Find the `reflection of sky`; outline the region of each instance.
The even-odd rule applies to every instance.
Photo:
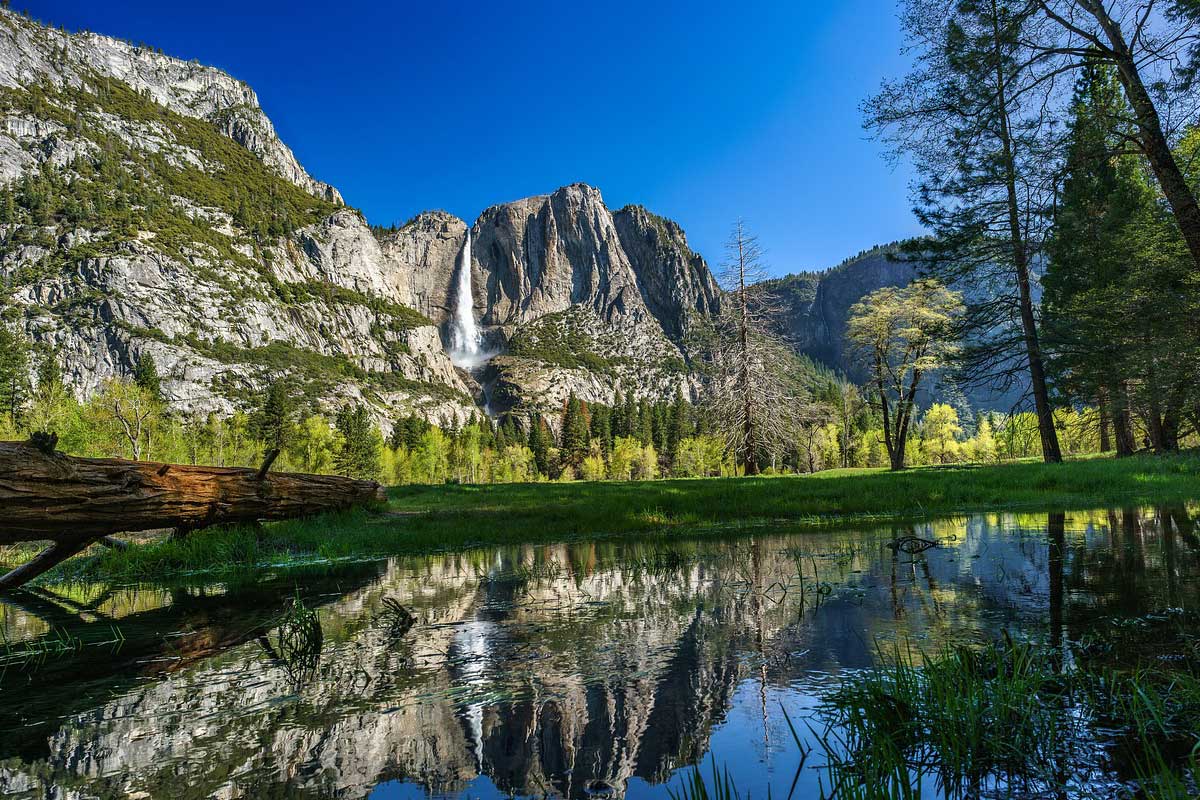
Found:
[[[312,683],[295,688],[251,640],[137,684],[117,684],[91,705],[74,706],[75,685],[64,679],[58,716],[31,720],[42,753],[13,773],[0,766],[0,789],[20,798],[33,774],[56,774],[73,781],[156,791],[155,781],[184,781],[230,797],[255,794],[248,788],[290,781],[295,791],[346,797],[416,798],[427,794],[485,798],[550,791],[582,800],[603,781],[629,797],[666,797],[665,781],[694,761],[727,765],[745,794],[787,797],[800,756],[781,710],[785,708],[805,738],[817,701],[846,671],[872,666],[880,649],[904,646],[931,653],[944,643],[990,639],[1007,630],[1039,641],[1047,636],[1051,601],[1050,552],[1044,516],[987,516],[916,527],[671,543],[679,558],[663,561],[646,545],[611,543],[518,548],[390,563],[381,578],[319,595],[327,645]],[[1174,578],[1165,575],[1166,541],[1152,518],[1112,534],[1105,514],[1067,516],[1062,611],[1069,630],[1133,592],[1137,606],[1160,604],[1169,591],[1198,607],[1195,551],[1176,541]],[[383,597],[395,598],[414,611],[418,624],[398,641],[375,622]],[[206,614],[202,597],[179,631],[157,631],[150,645],[187,641],[188,630],[214,640],[208,629],[225,618]],[[915,557],[885,547],[893,535],[913,533],[930,539],[956,538]],[[794,797],[815,796],[817,771],[803,770]],[[247,629],[235,614],[228,627]]]

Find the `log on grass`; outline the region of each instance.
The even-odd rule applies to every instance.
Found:
[[[377,483],[332,476],[268,472],[258,469],[176,465],[115,459],[78,458],[44,451],[27,442],[0,442],[0,544],[49,539],[64,544],[68,550],[81,541],[89,542],[120,532],[172,528],[190,531],[218,524],[297,518],[384,500],[384,490]]]

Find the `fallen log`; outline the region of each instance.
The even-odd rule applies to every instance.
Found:
[[[0,578],[0,591],[17,587],[95,542],[116,533],[171,528],[188,532],[219,524],[297,518],[384,500],[383,488],[375,482],[332,476],[268,472],[269,462],[259,469],[178,465],[117,459],[74,458],[27,442],[0,442],[0,545],[51,539],[52,545],[28,563]]]

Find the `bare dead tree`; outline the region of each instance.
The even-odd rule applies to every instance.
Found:
[[[734,226],[726,246],[727,258],[719,276],[727,294],[716,322],[711,353],[709,392],[715,424],[724,437],[728,448],[748,476],[761,472],[763,456],[778,456],[797,430],[795,415],[800,401],[796,386],[786,371],[795,360],[790,350],[770,332],[770,319],[777,310],[762,282],[768,279],[759,242],[739,220]]]
[[[111,380],[106,385],[103,398],[113,414],[113,419],[119,423],[121,431],[129,446],[132,460],[141,460],[143,453],[150,451],[151,439],[155,418],[160,409],[160,403],[141,387],[131,381],[125,380]]]
[[[834,411],[830,406],[820,403],[811,403],[802,407],[798,415],[797,448],[805,463],[801,465],[806,472],[812,474],[825,466],[819,462],[821,442],[820,435],[834,419]]]

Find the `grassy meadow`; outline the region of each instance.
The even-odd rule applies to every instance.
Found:
[[[51,572],[43,581],[74,579],[134,582],[265,571],[300,564],[442,551],[500,544],[537,543],[620,536],[647,538],[691,536],[775,527],[797,532],[823,527],[918,519],[935,515],[1002,510],[1068,510],[1120,505],[1163,505],[1200,499],[1200,453],[1164,457],[1098,458],[1051,465],[1034,462],[918,468],[898,472],[870,469],[828,471],[806,476],[548,484],[405,486],[391,489],[386,506],[278,523],[202,530],[181,541],[162,535],[134,536],[134,546],[122,551],[95,546]],[[0,561],[13,565],[27,559],[35,548],[27,545],[0,551]]]

